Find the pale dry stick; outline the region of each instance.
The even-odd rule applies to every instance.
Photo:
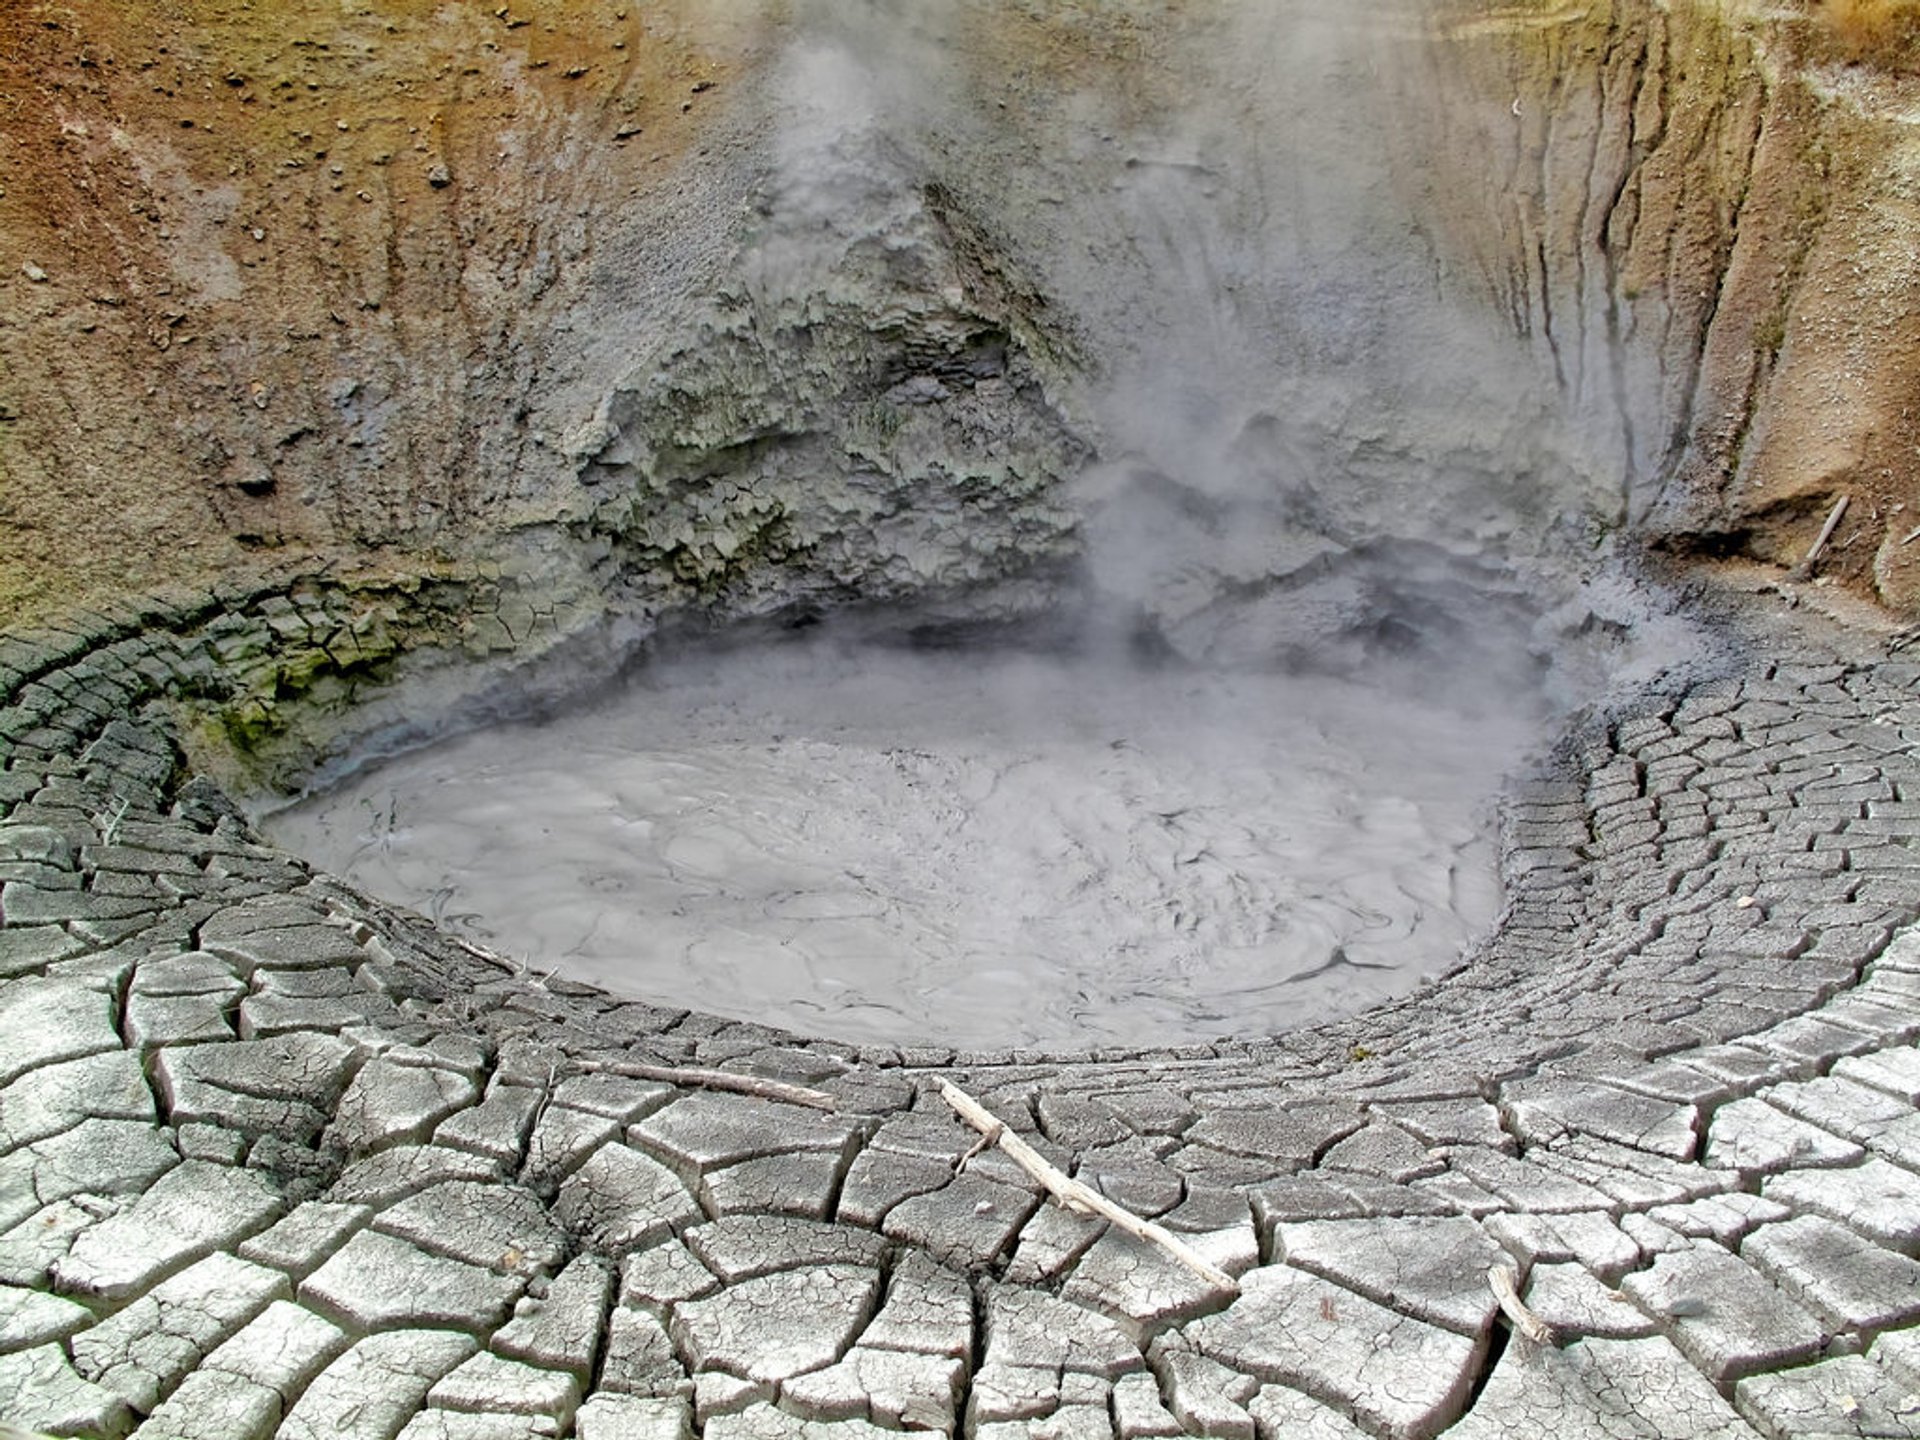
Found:
[[[1554,1345],[1557,1340],[1554,1328],[1528,1307],[1518,1294],[1515,1271],[1507,1265],[1495,1265],[1488,1271],[1488,1283],[1501,1309],[1516,1329],[1535,1343],[1544,1346]]]
[[[1794,569],[1792,574],[1800,579],[1810,576],[1817,561],[1827,545],[1849,506],[1850,496],[1843,494],[1835,503],[1815,541],[1802,561]]]
[[[730,1091],[770,1100],[830,1111],[838,1110],[838,1103],[833,1096],[818,1090],[768,1078],[712,1069],[671,1067],[630,1062],[573,1061],[574,1068],[585,1071],[694,1087]]]
[[[633,1062],[608,1062],[573,1060],[573,1068],[587,1073],[605,1073],[697,1088],[723,1090],[832,1112],[839,1107],[834,1097],[822,1091],[777,1080],[712,1069],[650,1065]],[[519,963],[456,935],[452,943],[483,961],[519,972],[527,968]],[[539,985],[554,972],[533,982]]]
[[[997,1143],[1002,1150],[1071,1212],[1097,1215],[1126,1232],[1164,1249],[1176,1260],[1215,1287],[1238,1295],[1240,1288],[1236,1280],[1162,1226],[1139,1217],[1053,1166],[977,1101],[947,1080],[935,1079],[944,1100],[990,1143]]]

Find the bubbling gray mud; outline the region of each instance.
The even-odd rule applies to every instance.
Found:
[[[493,948],[626,995],[858,1041],[1084,1048],[1267,1033],[1358,1011],[1450,968],[1499,908],[1492,797],[1536,737],[1542,716],[1530,695],[1410,697],[1331,678],[1205,672],[1023,655],[784,646],[656,665],[635,682],[554,722],[496,727],[406,755],[275,817],[274,838],[380,896],[416,907]]]

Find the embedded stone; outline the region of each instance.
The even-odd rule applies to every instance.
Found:
[[[282,1202],[257,1173],[200,1161],[184,1161],[159,1178],[130,1206],[77,1237],[69,1253],[53,1265],[54,1282],[60,1289],[114,1300],[149,1289],[164,1276],[220,1249],[230,1249],[275,1218]]]
[[[844,1354],[872,1314],[880,1280],[874,1270],[838,1264],[787,1270],[739,1281],[711,1298],[681,1303],[674,1308],[671,1333],[698,1368],[718,1368],[752,1379],[775,1382],[830,1364]]]
[[[300,1300],[365,1331],[410,1325],[487,1332],[500,1325],[523,1288],[525,1280],[426,1252],[402,1239],[363,1229],[300,1285]]]

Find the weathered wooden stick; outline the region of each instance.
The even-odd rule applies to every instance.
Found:
[[[1794,574],[1803,578],[1810,575],[1818,559],[1823,552],[1850,504],[1850,496],[1843,494],[1836,501],[1815,541],[1800,564],[1794,568]]]
[[[1557,1339],[1554,1329],[1527,1306],[1518,1294],[1516,1273],[1510,1266],[1495,1265],[1488,1272],[1489,1285],[1502,1311],[1517,1330],[1537,1344],[1547,1347],[1555,1344]]]
[[[631,1062],[591,1061],[572,1061],[574,1069],[685,1086],[731,1091],[771,1100],[830,1111],[837,1110],[838,1104],[834,1097],[821,1091],[778,1080],[713,1069],[672,1067]]]
[[[935,1079],[945,1101],[990,1143],[995,1143],[1066,1208],[1077,1213],[1098,1215],[1126,1232],[1164,1249],[1177,1261],[1216,1287],[1238,1295],[1240,1287],[1234,1278],[1209,1261],[1167,1229],[1130,1212],[1048,1162],[977,1101],[949,1081]]]

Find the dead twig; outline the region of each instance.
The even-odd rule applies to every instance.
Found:
[[[1850,496],[1843,494],[1837,499],[1816,539],[1804,558],[1790,573],[1792,579],[1805,579],[1810,577],[1817,562],[1846,512],[1850,502]]]
[[[1002,1150],[1069,1211],[1100,1216],[1122,1230],[1159,1247],[1211,1285],[1238,1295],[1238,1282],[1160,1224],[1139,1217],[1053,1166],[977,1101],[945,1079],[935,1079],[943,1098],[964,1120]]]
[[[589,1061],[573,1061],[574,1068],[591,1073],[600,1073],[690,1087],[729,1091],[780,1102],[830,1111],[838,1110],[838,1103],[834,1097],[822,1091],[774,1079],[719,1070],[690,1067],[672,1067],[631,1062]]]
[[[1507,1265],[1495,1265],[1488,1271],[1488,1283],[1501,1309],[1515,1329],[1537,1344],[1544,1346],[1555,1345],[1557,1338],[1554,1329],[1527,1306],[1518,1294],[1516,1272]]]

